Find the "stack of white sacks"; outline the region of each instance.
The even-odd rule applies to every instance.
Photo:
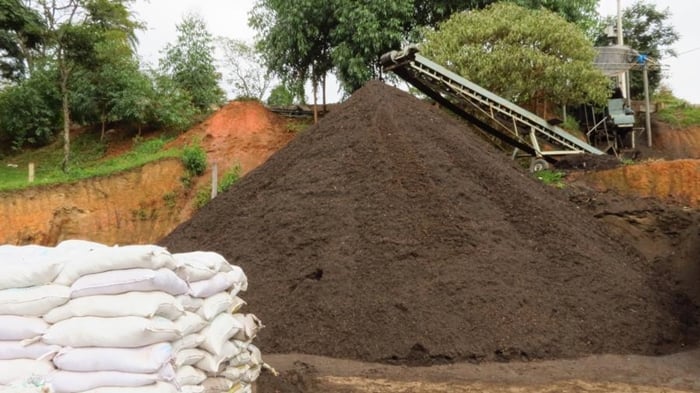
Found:
[[[221,255],[211,252],[172,254],[163,248],[151,245],[112,247],[85,241],[73,240],[64,242],[55,247],[27,246],[0,246],[0,391],[30,386],[47,388],[57,393],[92,392],[249,392],[263,365],[260,352],[251,342],[262,325],[254,315],[239,313],[245,302],[236,295],[247,288],[247,278],[239,267],[230,265]]]

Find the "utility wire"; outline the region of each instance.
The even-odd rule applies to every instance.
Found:
[[[685,54],[690,53],[695,51],[700,50],[700,47],[696,47],[696,48],[691,49],[677,54],[676,57],[678,57]]]

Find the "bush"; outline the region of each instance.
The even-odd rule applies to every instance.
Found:
[[[207,167],[207,156],[205,150],[198,144],[186,146],[183,152],[182,159],[183,163],[188,171],[193,174],[198,176],[202,175],[205,171]]]
[[[11,141],[14,150],[20,150],[24,145],[43,146],[52,140],[55,130],[60,129],[60,103],[56,101],[55,90],[51,84],[38,76],[19,85],[9,87],[0,92],[0,139]]]
[[[240,165],[236,165],[225,173],[218,187],[218,192],[224,192],[228,190],[232,186],[240,179],[240,175],[241,169]]]

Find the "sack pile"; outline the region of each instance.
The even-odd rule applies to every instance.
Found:
[[[169,392],[249,392],[264,365],[260,352],[252,343],[262,324],[254,315],[239,313],[245,302],[236,295],[247,288],[247,278],[240,267],[230,265],[221,255],[211,252],[172,254],[162,247],[147,245],[112,247],[86,241],[70,240],[53,247],[29,246],[0,246],[0,391],[20,386],[48,387],[57,393],[106,392],[164,393]]]

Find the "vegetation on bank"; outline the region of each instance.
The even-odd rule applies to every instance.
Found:
[[[26,150],[20,154],[0,160],[0,191],[12,191],[34,186],[68,183],[90,178],[105,176],[139,167],[151,162],[167,158],[181,157],[184,150],[177,148],[164,148],[169,139],[165,136],[147,140],[135,138],[131,149],[123,154],[105,159],[107,151],[107,144],[99,141],[99,135],[84,132],[73,140],[73,164],[68,172],[63,171],[60,164],[63,158],[63,150],[56,144],[35,150]],[[31,184],[28,180],[28,167],[31,162],[35,167],[35,179]]]
[[[663,90],[654,98],[658,108],[660,108],[657,112],[657,119],[670,125],[675,128],[686,128],[696,126],[700,126],[700,107],[692,104],[685,100],[674,97],[670,91]]]

